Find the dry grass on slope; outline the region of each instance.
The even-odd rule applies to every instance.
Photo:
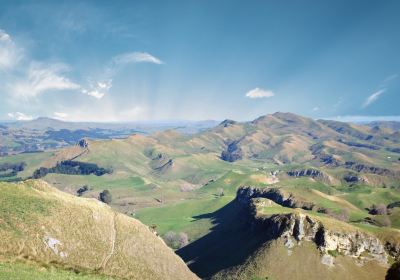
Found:
[[[387,269],[374,262],[368,262],[363,265],[359,265],[350,257],[338,255],[335,259],[335,266],[330,267],[322,263],[320,253],[316,247],[311,242],[305,242],[289,251],[284,245],[281,239],[265,245],[247,259],[245,263],[234,268],[223,271],[214,276],[212,279],[225,280],[269,279],[280,280],[292,279],[303,280],[318,280],[322,279],[337,280],[363,280],[365,279],[384,280]]]
[[[163,241],[137,220],[115,212],[108,206],[94,199],[79,198],[61,192],[42,181],[28,181],[24,183],[14,184],[0,183],[0,190],[2,194],[0,201],[0,257],[8,259],[30,259],[39,263],[49,264],[53,263],[65,268],[72,268],[78,270],[95,271],[102,274],[128,279],[198,279]],[[13,201],[6,205],[5,201]]]

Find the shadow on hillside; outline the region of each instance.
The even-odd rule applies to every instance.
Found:
[[[251,227],[249,220],[248,212],[243,207],[235,201],[233,201],[215,212],[193,217],[197,220],[202,219],[211,219],[213,226],[210,233],[195,241],[176,252],[184,261],[188,263],[190,269],[201,278],[207,278],[221,270],[243,263],[249,255],[260,247],[260,245],[267,241],[266,235],[252,233]]]

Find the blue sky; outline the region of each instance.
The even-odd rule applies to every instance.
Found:
[[[400,119],[400,1],[394,1],[225,1],[221,0],[143,1],[3,1],[0,7],[0,119],[28,119],[41,116],[77,121],[125,121],[183,119],[189,120],[222,119],[250,120],[262,115],[278,111],[291,112],[315,118],[360,117]]]

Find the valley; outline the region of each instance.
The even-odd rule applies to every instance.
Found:
[[[249,122],[224,121],[213,127],[189,133],[168,129],[145,135],[136,133],[125,138],[100,140],[88,138],[63,148],[36,153],[23,153],[0,157],[0,164],[8,168],[4,172],[12,172],[0,181],[27,181],[37,178],[78,199],[98,200],[101,192],[109,191],[108,205],[119,213],[139,220],[165,240],[199,277],[209,279],[287,279],[288,275],[300,275],[298,279],[318,279],[321,274],[326,279],[346,279],[350,272],[352,279],[364,279],[372,273],[375,279],[384,279],[387,271],[400,257],[400,140],[397,128],[380,123],[368,126],[325,120],[315,120],[289,113],[274,113]],[[313,273],[300,269],[312,263],[316,265]],[[281,276],[280,271],[290,265],[293,271]],[[360,244],[356,249],[347,244]],[[317,236],[323,231],[324,240]],[[102,273],[113,277],[118,275]]]

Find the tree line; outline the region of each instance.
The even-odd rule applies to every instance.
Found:
[[[112,169],[100,167],[96,164],[76,161],[66,160],[68,161],[62,161],[58,163],[55,167],[49,168],[41,167],[34,172],[32,177],[36,179],[41,178],[45,176],[50,173],[54,173],[72,175],[89,175],[93,174],[97,176],[101,176],[108,173],[112,173]]]

